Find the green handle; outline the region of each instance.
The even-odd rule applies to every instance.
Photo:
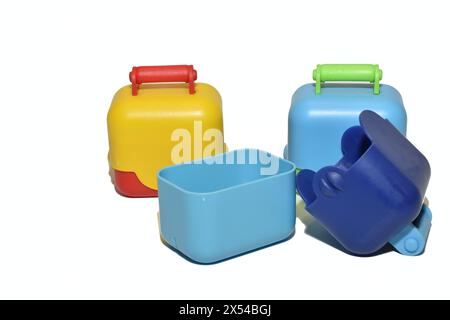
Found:
[[[374,94],[379,94],[380,89],[379,82],[382,78],[382,71],[377,64],[319,64],[313,72],[313,78],[316,82],[316,94],[320,94],[321,87],[321,83],[327,81],[366,81],[374,84]]]

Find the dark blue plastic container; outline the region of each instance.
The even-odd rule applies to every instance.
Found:
[[[359,116],[360,125],[349,128],[342,137],[341,145],[343,157],[336,165],[324,167],[316,173],[310,170],[302,170],[297,177],[297,189],[304,200],[308,211],[348,250],[357,254],[370,254],[380,249],[415,220],[421,211],[426,189],[430,178],[430,167],[426,158],[388,121],[371,111],[365,110]]]

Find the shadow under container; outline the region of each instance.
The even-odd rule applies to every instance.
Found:
[[[193,261],[201,263],[213,263],[251,251],[288,239],[295,232],[295,164],[259,150],[245,149],[223,154],[202,160],[168,167],[159,171],[158,176],[160,215],[160,228],[163,241],[174,249]]]

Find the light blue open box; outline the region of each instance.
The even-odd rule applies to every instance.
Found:
[[[201,263],[213,263],[270,245],[290,238],[294,234],[296,211],[295,188],[295,165],[289,161],[273,156],[266,152],[252,149],[245,149],[231,152],[198,161],[167,167],[159,171],[158,178],[161,235],[164,242],[191,260]]]

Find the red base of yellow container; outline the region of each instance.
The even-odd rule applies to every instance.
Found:
[[[121,195],[127,197],[135,198],[158,197],[158,191],[150,188],[146,186],[138,179],[137,175],[133,172],[125,172],[111,169],[111,178],[117,192]]]

